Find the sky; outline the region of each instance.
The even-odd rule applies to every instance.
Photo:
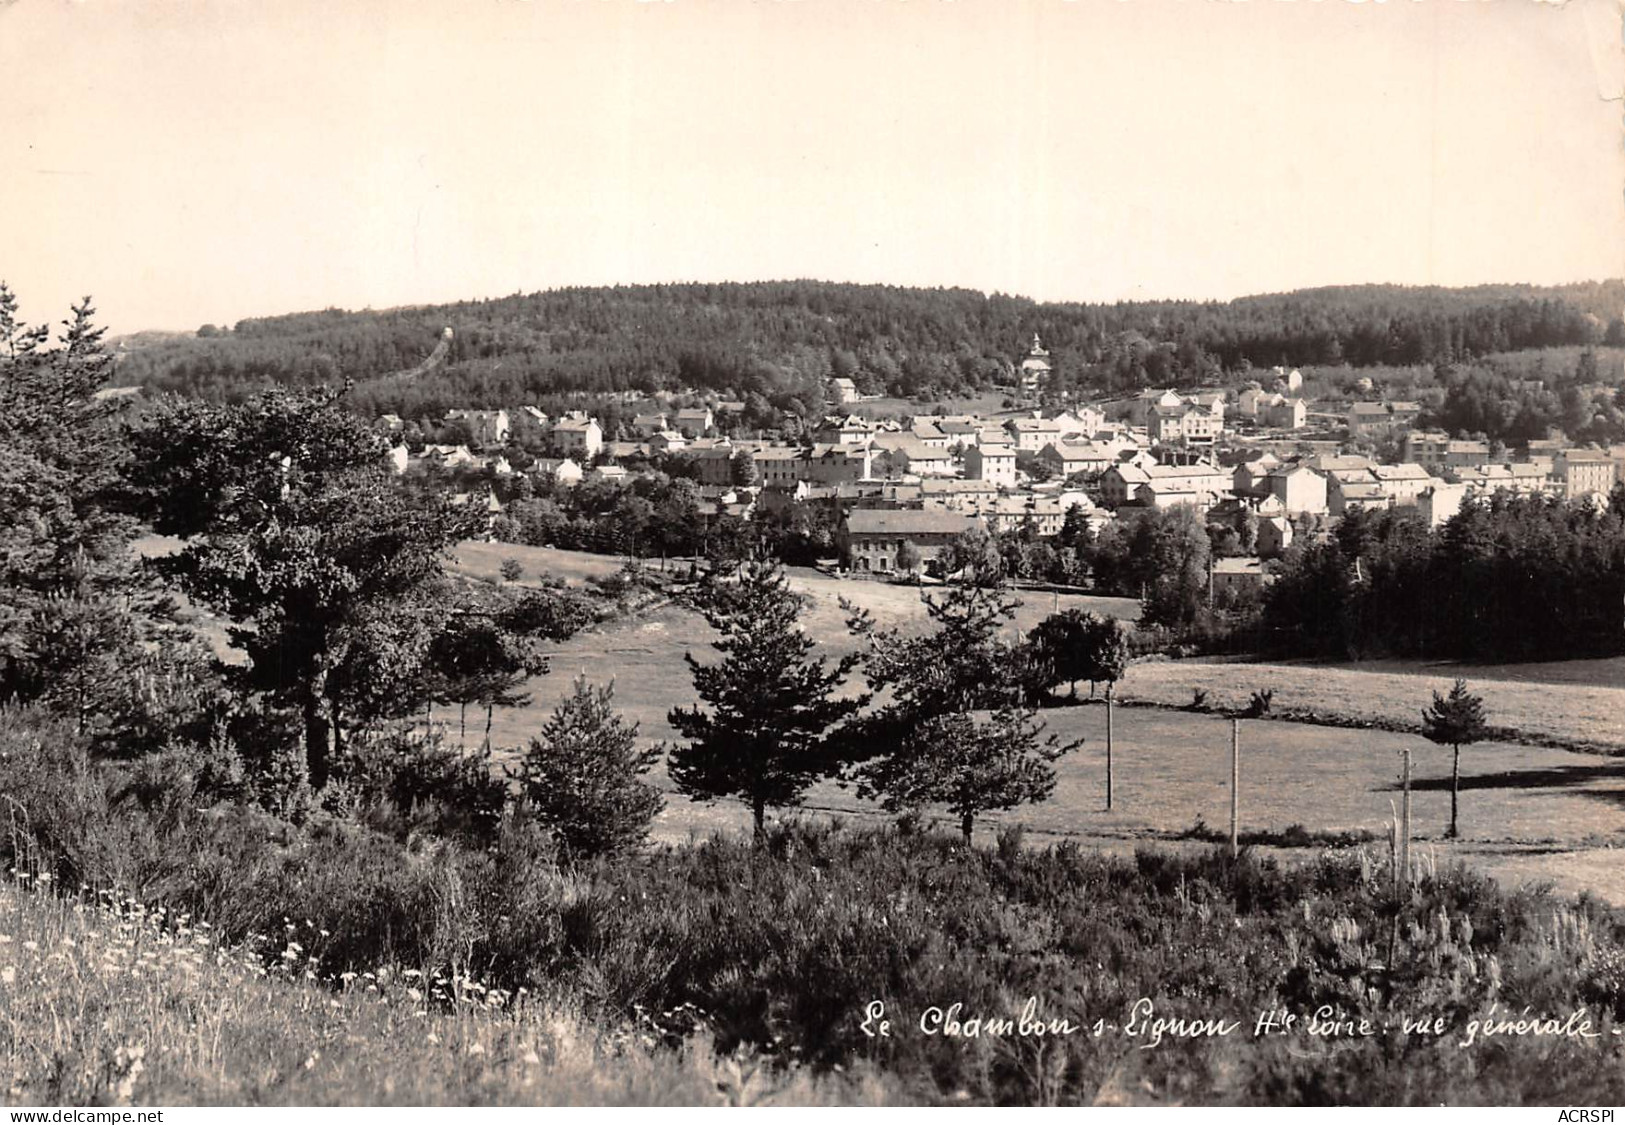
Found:
[[[1558,282],[1625,275],[1625,182],[1620,11],[1603,0],[703,0],[0,0],[0,270],[31,321],[58,320],[87,293],[113,331],[180,329],[314,307],[383,308],[579,285],[798,278],[969,288],[1057,300],[1220,298],[1323,284]]]

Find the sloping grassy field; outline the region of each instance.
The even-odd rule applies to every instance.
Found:
[[[1273,720],[1244,722],[1244,828],[1279,830],[1298,823],[1313,831],[1384,831],[1392,812],[1401,747],[1415,750],[1414,814],[1418,835],[1434,838],[1440,856],[1460,854],[1510,878],[1546,880],[1569,892],[1591,889],[1625,905],[1625,875],[1613,861],[1613,845],[1625,838],[1625,763],[1556,746],[1625,754],[1625,686],[1569,682],[1586,674],[1607,680],[1610,662],[1587,662],[1589,672],[1541,675],[1549,666],[1510,666],[1501,679],[1490,669],[1464,671],[1485,696],[1491,723],[1513,733],[1463,752],[1462,843],[1438,840],[1448,820],[1449,753],[1413,733],[1433,688],[1448,688],[1454,668],[1439,676],[1418,665],[1385,671],[1292,664],[1243,664],[1192,660],[1138,662],[1118,690],[1131,705],[1116,710],[1116,809],[1104,812],[1104,710],[1099,705],[1057,708],[1045,714],[1053,732],[1085,744],[1062,762],[1056,795],[1046,804],[988,820],[987,833],[1002,821],[1023,823],[1039,838],[1071,834],[1104,844],[1183,833],[1199,819],[1216,828],[1228,823],[1228,722],[1216,715],[1182,712],[1200,688],[1210,709],[1240,708],[1255,689],[1274,688]],[[668,605],[579,635],[556,647],[552,675],[530,682],[531,705],[495,712],[491,743],[499,749],[523,746],[578,673],[595,683],[616,682],[616,704],[652,743],[673,738],[667,711],[695,700],[683,652],[711,660],[710,631],[698,614]],[[869,609],[882,626],[925,629],[918,589],[875,582],[842,580],[796,568],[791,581],[807,598],[806,627],[830,655],[850,650],[840,597]],[[459,547],[453,569],[470,577],[495,578],[504,558],[518,558],[529,581],[544,573],[577,585],[615,573],[623,561],[613,557],[491,543],[468,543]],[[666,841],[745,825],[746,811],[731,802],[699,805],[671,792],[655,836]],[[1129,599],[1032,595],[1019,612],[1016,629],[1027,629],[1058,607],[1080,606],[1132,620],[1138,605]],[[818,810],[867,819],[885,814],[831,783],[815,789],[809,802]],[[483,741],[484,715],[469,715],[469,745]],[[650,778],[670,790],[663,767]]]
[[[1122,687],[1122,698],[1171,706],[1190,706],[1197,688],[1208,693],[1207,706],[1218,709],[1245,707],[1253,690],[1274,689],[1272,710],[1277,716],[1309,722],[1325,722],[1419,731],[1422,711],[1430,703],[1432,690],[1448,691],[1455,676],[1462,676],[1485,698],[1489,723],[1505,738],[1612,754],[1625,753],[1625,683],[1607,686],[1569,682],[1538,682],[1477,676],[1474,669],[1452,666],[1445,675],[1410,672],[1383,672],[1313,665],[1228,663],[1186,660],[1146,662],[1135,665]]]

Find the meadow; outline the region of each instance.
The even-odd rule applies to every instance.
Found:
[[[1625,761],[1602,755],[1625,753],[1625,688],[1536,679],[1545,666],[1512,666],[1500,678],[1452,668],[1444,675],[1309,665],[1151,660],[1136,662],[1120,685],[1114,725],[1115,808],[1104,811],[1104,708],[1097,702],[1045,710],[1049,730],[1084,745],[1059,763],[1057,792],[1045,804],[987,818],[979,837],[990,840],[1002,824],[1021,823],[1037,841],[1075,837],[1120,852],[1147,838],[1173,842],[1199,824],[1223,829],[1229,816],[1229,721],[1221,714],[1189,711],[1195,690],[1203,690],[1207,712],[1240,709],[1255,689],[1274,689],[1271,719],[1243,721],[1243,829],[1279,832],[1298,824],[1315,833],[1386,833],[1397,804],[1401,749],[1413,750],[1415,832],[1442,858],[1469,857],[1480,868],[1514,881],[1546,881],[1567,894],[1588,891],[1625,905],[1625,871],[1615,870],[1614,845],[1625,839]],[[585,632],[556,647],[552,676],[531,681],[532,705],[495,713],[492,746],[521,747],[575,675],[616,686],[616,704],[651,743],[673,739],[666,712],[694,700],[683,651],[707,662],[711,633],[699,615],[671,604]],[[918,589],[876,582],[840,580],[812,570],[792,569],[790,582],[807,597],[804,625],[830,655],[851,650],[840,598],[867,608],[883,626],[925,629]],[[1499,740],[1468,747],[1462,756],[1462,840],[1447,841],[1450,753],[1418,736],[1421,711],[1454,674],[1468,674],[1484,696]],[[518,558],[531,575],[547,573],[581,584],[616,572],[620,559],[492,543],[460,546],[453,569],[471,577],[494,578],[503,558]],[[746,811],[732,802],[698,804],[676,794],[659,766],[650,779],[669,793],[654,836],[667,842],[746,826]],[[1075,606],[1132,620],[1139,608],[1131,599],[1027,594],[1014,626],[1023,632],[1055,609]],[[818,812],[870,821],[887,815],[849,790],[827,782],[811,792],[808,805]],[[1610,662],[1585,662],[1605,678]]]
[[[1272,689],[1275,693],[1272,711],[1279,718],[1366,728],[1419,731],[1421,710],[1429,704],[1432,691],[1447,692],[1456,676],[1465,679],[1486,698],[1490,723],[1502,739],[1609,755],[1625,753],[1625,681],[1611,680],[1616,661],[1575,661],[1584,668],[1569,670],[1568,676],[1579,678],[1589,672],[1604,683],[1575,682],[1547,665],[1413,667],[1405,671],[1374,670],[1363,667],[1180,660],[1138,662],[1122,686],[1124,699],[1175,707],[1189,706],[1197,689],[1206,693],[1206,706],[1219,710],[1245,707],[1253,690]]]
[[[1219,714],[1188,711],[1198,689],[1209,713],[1241,708],[1255,689],[1275,691],[1270,719],[1243,722],[1243,829],[1278,832],[1297,824],[1314,833],[1386,833],[1398,799],[1399,750],[1414,750],[1414,816],[1417,833],[1440,858],[1461,857],[1510,882],[1543,882],[1566,894],[1591,892],[1625,906],[1625,871],[1615,859],[1625,828],[1625,760],[1625,705],[1619,659],[1525,665],[1439,666],[1397,661],[1351,666],[1186,659],[1137,661],[1119,687],[1115,726],[1116,808],[1104,810],[1104,709],[1097,703],[1045,711],[1050,730],[1084,745],[1059,763],[1057,793],[1045,804],[986,819],[978,834],[985,841],[1009,822],[1025,825],[1035,841],[1074,837],[1120,853],[1149,838],[1176,846],[1199,823],[1221,830],[1228,822],[1229,723]],[[529,682],[530,705],[495,710],[491,744],[501,752],[524,745],[576,675],[616,686],[616,704],[650,743],[675,737],[665,718],[670,707],[694,701],[684,651],[708,661],[711,632],[698,615],[669,602],[587,631],[555,647],[551,675]],[[918,588],[877,582],[841,580],[807,568],[791,568],[791,582],[807,599],[805,626],[831,656],[851,649],[841,598],[868,609],[882,626],[925,629]],[[1463,750],[1462,840],[1447,842],[1449,752],[1419,737],[1420,711],[1459,674],[1482,692],[1499,740]],[[504,558],[520,560],[529,582],[546,575],[580,587],[618,572],[620,557],[472,541],[459,546],[449,569],[468,577],[496,581]],[[667,791],[667,807],[655,824],[654,838],[673,842],[746,826],[747,812],[735,802],[697,803],[676,794],[658,765],[649,780]],[[1139,609],[1132,599],[1026,594],[1014,630],[1025,630],[1058,608],[1079,607],[1132,621]],[[888,815],[847,788],[825,782],[809,794],[810,810],[860,821],[882,821]],[[468,741],[483,739],[483,719],[470,718]]]

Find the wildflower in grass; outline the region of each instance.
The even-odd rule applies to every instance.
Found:
[[[16,969],[11,966],[6,966],[0,969],[0,984],[13,985],[16,980]]]
[[[31,940],[27,940],[22,943],[22,948],[27,951],[32,952],[37,952],[39,948],[38,942]]]

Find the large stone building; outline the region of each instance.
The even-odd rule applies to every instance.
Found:
[[[1047,445],[1062,440],[1061,426],[1053,419],[1028,418],[1012,418],[1004,427],[1016,449],[1023,452],[1038,452]]]
[[[599,422],[580,412],[573,412],[562,417],[555,422],[549,434],[549,443],[556,455],[586,461],[596,457],[603,446],[603,432]]]
[[[1199,407],[1180,405],[1176,406],[1157,406],[1148,418],[1148,435],[1151,441],[1161,444],[1211,445],[1222,429],[1222,419]]]
[[[1102,500],[1109,507],[1118,507],[1135,501],[1138,488],[1151,480],[1147,469],[1136,464],[1120,463],[1109,468],[1103,472],[1099,484]]]
[[[1558,452],[1553,459],[1553,475],[1559,483],[1562,495],[1572,500],[1591,495],[1606,497],[1612,489],[1616,479],[1616,462],[1604,451],[1588,449],[1566,449]]]
[[[1498,465],[1485,465],[1461,468],[1455,471],[1458,481],[1474,494],[1486,496],[1501,492],[1517,495],[1538,495],[1563,492],[1561,484],[1548,469],[1540,465],[1521,463],[1507,463]]]
[[[942,445],[932,446],[909,431],[902,433],[877,435],[874,445],[876,449],[883,450],[889,454],[892,465],[897,471],[923,476],[935,476],[952,475],[955,471],[952,454]]]
[[[966,449],[964,453],[965,474],[969,479],[986,481],[1013,488],[1016,483],[1016,462],[1015,449],[1010,446],[978,445]]]
[[[1086,442],[1063,442],[1047,444],[1038,454],[1039,460],[1044,461],[1056,474],[1064,479],[1077,473],[1100,473],[1115,464],[1117,459],[1115,451],[1104,443]]]
[[[1262,420],[1267,427],[1295,430],[1303,428],[1307,421],[1307,406],[1303,398],[1283,398],[1277,402],[1265,408],[1262,414]]]
[[[1066,507],[1060,497],[1028,494],[1024,495],[1006,495],[995,498],[981,512],[991,531],[999,532],[1013,532],[1031,526],[1036,536],[1048,538],[1060,535],[1066,516]]]
[[[1347,417],[1348,430],[1351,438],[1374,438],[1393,431],[1407,429],[1412,426],[1421,412],[1420,403],[1395,401],[1374,403],[1362,402],[1353,404]]]
[[[1331,473],[1328,483],[1328,506],[1331,515],[1340,517],[1353,510],[1385,508],[1392,506],[1392,498],[1368,471],[1363,472],[1343,471]]]
[[[840,544],[848,566],[858,573],[899,574],[898,554],[904,543],[911,544],[924,564],[940,556],[957,537],[976,525],[977,521],[971,516],[943,510],[897,509],[855,509],[847,513],[840,532]]]
[[[1277,499],[1288,515],[1310,514],[1325,514],[1328,510],[1328,490],[1327,479],[1323,474],[1308,466],[1295,464],[1278,466],[1266,474],[1262,482],[1262,493]]]
[[[1395,465],[1374,465],[1370,471],[1376,482],[1396,505],[1415,505],[1418,495],[1437,482],[1420,464],[1402,463]]]

